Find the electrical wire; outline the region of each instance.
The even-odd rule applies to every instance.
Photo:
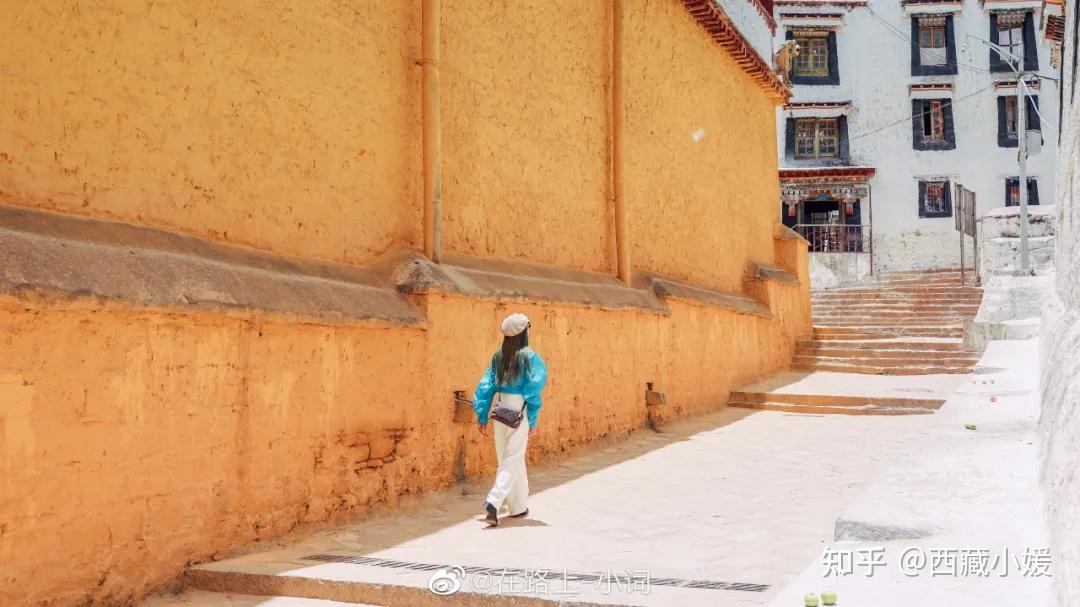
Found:
[[[924,111],[917,114],[911,114],[902,119],[878,128],[858,135],[853,136],[841,141],[846,143],[872,135],[892,127],[920,118],[931,113],[928,111]],[[974,97],[993,88],[992,85],[961,97],[942,103],[942,108],[954,106],[957,103]]]
[[[1057,127],[1054,123],[1047,120],[1041,113],[1038,107],[1038,104],[1032,101],[1031,105],[1035,112],[1040,117],[1040,125],[1045,124],[1049,126],[1053,131],[1057,132]],[[1025,94],[1027,98],[1033,99],[1034,97],[1027,85],[1021,79],[1020,84],[1026,92]]]
[[[863,7],[871,14],[873,19],[879,22],[910,45],[914,44],[913,40],[878,14],[868,4]],[[964,64],[957,61],[957,66],[964,69],[975,72],[989,74],[990,70]],[[940,59],[947,60],[947,57],[931,53]]]
[[[887,27],[890,31],[904,40],[910,45],[915,43],[909,36],[891,24],[877,13],[868,4],[864,7],[868,11],[875,20]],[[993,72],[987,69],[977,67],[961,63],[957,60],[957,66],[973,72],[985,74],[995,74],[1001,72]],[[1057,78],[1036,73],[1032,73],[1028,75],[1057,83]],[[944,58],[934,53],[930,53],[940,59]]]

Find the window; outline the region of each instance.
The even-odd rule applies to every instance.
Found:
[[[1005,206],[1019,206],[1020,202],[1019,178],[1008,178],[1006,181],[1006,195]],[[1028,202],[1029,205],[1039,205],[1037,181],[1035,178],[1027,178]]]
[[[1010,11],[990,13],[990,40],[1001,48],[1002,53],[991,47],[990,52],[990,70],[995,72],[1034,71],[1038,71],[1038,54],[1035,42],[1034,21],[1031,11]]]
[[[1018,147],[1018,131],[1019,125],[1017,107],[1017,100],[1016,95],[998,96],[998,147]],[[1038,96],[1032,95],[1027,97],[1026,123],[1025,127],[1029,131],[1041,131],[1040,119],[1036,111],[1038,107]]]
[[[911,21],[911,72],[912,76],[933,75],[948,75],[957,74],[957,64],[953,28],[953,15],[925,15],[913,17]]]
[[[1005,133],[1008,138],[1017,138],[1018,120],[1016,109],[1017,107],[1017,101],[1016,97],[1004,97],[1005,107]]]
[[[920,64],[926,66],[934,66],[945,65],[947,61],[945,26],[945,17],[936,18],[919,18],[919,34]]]
[[[827,30],[799,28],[787,31],[786,39],[795,41],[797,45],[797,53],[791,63],[791,83],[798,84],[834,85],[839,83],[836,41],[836,32]]]
[[[826,36],[796,36],[799,51],[794,59],[793,66],[793,74],[801,76],[828,76],[828,48]]]
[[[912,101],[913,107],[912,119],[913,135],[913,148],[917,150],[950,150],[955,148],[955,140],[952,113],[952,102],[948,99],[933,99],[927,100],[917,99]]]
[[[997,29],[994,41],[998,46],[1012,55],[999,56],[1001,61],[1005,63],[1013,69],[1020,69],[1019,62],[1013,58],[1023,58],[1023,31],[1024,13],[1009,13],[999,15],[997,21]]]
[[[944,118],[941,100],[932,100],[922,114],[923,130],[922,136],[924,141],[931,142],[939,142],[944,140]]]
[[[847,132],[847,118],[843,116],[826,118],[822,117],[787,118],[786,147],[788,160],[821,160],[826,162],[812,164],[836,165],[846,163],[848,159]]]
[[[796,120],[796,144],[795,159],[818,158],[837,158],[839,150],[838,119],[834,118],[804,118]]]
[[[919,186],[919,216],[923,218],[939,218],[952,216],[952,207],[950,185],[948,180],[934,180],[930,181],[920,181]]]

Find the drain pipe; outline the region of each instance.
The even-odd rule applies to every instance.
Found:
[[[611,148],[611,174],[613,193],[616,262],[618,277],[624,284],[631,285],[631,274],[624,184],[623,145],[624,112],[623,97],[623,36],[624,0],[612,0],[612,82],[611,105],[612,121]]]
[[[442,174],[440,95],[439,72],[440,48],[440,0],[423,0],[422,11],[422,78],[423,158],[424,218],[424,254],[435,263],[441,262],[442,228],[441,196]]]

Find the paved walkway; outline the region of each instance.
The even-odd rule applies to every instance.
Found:
[[[424,498],[405,508],[273,549],[194,568],[191,580],[206,589],[312,597],[390,605],[503,605],[496,592],[518,594],[515,605],[553,605],[565,602],[606,605],[689,606],[797,605],[806,589],[818,590],[826,581],[841,590],[841,605],[1038,605],[1044,583],[1014,584],[1015,592],[1031,592],[1032,601],[1002,602],[985,597],[1002,584],[979,586],[983,579],[948,582],[983,602],[925,600],[893,592],[903,580],[884,574],[865,581],[851,576],[836,584],[820,579],[823,549],[833,548],[837,519],[850,522],[853,536],[911,529],[928,535],[919,541],[941,548],[1044,545],[1038,523],[1039,517],[1035,473],[1030,383],[1019,380],[1027,368],[994,374],[952,377],[949,383],[909,376],[910,385],[947,393],[951,400],[937,414],[910,416],[830,416],[728,410],[665,428],[663,433],[644,432],[625,443],[531,474],[531,517],[488,530],[476,518],[487,484],[473,484]],[[460,591],[449,597],[436,597],[427,588],[434,569],[457,565],[467,569]],[[993,366],[1015,366],[1015,358],[1034,359],[1033,344],[996,344],[986,353]],[[629,573],[649,576],[649,590],[611,577]],[[219,603],[224,607],[293,605],[292,603]],[[882,543],[872,541],[841,545],[858,548]],[[968,419],[978,427],[974,432],[962,428]],[[1000,396],[991,407],[989,393]]]
[[[804,594],[832,587],[840,597],[839,605],[886,607],[918,605],[1039,607],[1051,605],[1051,577],[1054,573],[1053,555],[1044,558],[1035,552],[1048,546],[1038,477],[1039,465],[1036,432],[1039,410],[1037,341],[992,341],[980,365],[998,372],[969,376],[967,385],[932,418],[931,439],[918,444],[919,456],[913,463],[892,466],[838,517],[834,538],[822,555],[770,604],[774,607],[802,606]],[[845,559],[854,563],[853,575],[836,575],[847,570],[832,566]],[[885,562],[885,567],[859,565],[873,558]]]

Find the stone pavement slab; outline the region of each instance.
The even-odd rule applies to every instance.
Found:
[[[740,392],[765,392],[795,394],[901,398],[945,399],[950,397],[970,380],[967,375],[952,374],[909,376],[895,375],[880,375],[819,371],[786,371],[739,388]]]
[[[398,605],[554,605],[558,604],[762,606],[821,553],[839,515],[889,465],[915,460],[910,445],[928,432],[930,416],[880,417],[798,415],[775,412],[727,411],[677,423],[658,433],[646,431],[618,445],[531,473],[531,517],[489,530],[477,519],[487,482],[472,483],[423,500],[421,504],[312,536],[279,548],[194,567],[188,577],[198,587],[222,591],[284,594]],[[461,590],[455,596],[437,597],[427,589],[434,570],[455,565],[466,568]],[[649,576],[648,592],[627,582],[620,586],[612,576],[644,573]],[[952,386],[953,377],[928,380],[940,391]],[[553,582],[538,589],[539,573]],[[499,573],[504,567],[517,571],[508,576]]]
[[[1032,565],[1043,557],[1024,557],[1048,546],[1048,534],[1044,524],[1035,433],[1039,410],[1037,341],[992,342],[979,364],[999,371],[969,376],[966,385],[935,415],[929,417],[930,432],[910,446],[921,453],[917,460],[890,468],[839,516],[828,556],[824,552],[770,604],[774,607],[802,605],[804,593],[830,587],[838,591],[840,606],[871,605],[878,607],[920,605],[1037,607],[1050,604],[1050,577],[1036,576]],[[847,557],[855,562],[854,575],[824,575],[830,564]],[[884,567],[859,567],[858,563],[880,554]],[[1053,575],[1053,558],[1050,554],[1049,573]]]

